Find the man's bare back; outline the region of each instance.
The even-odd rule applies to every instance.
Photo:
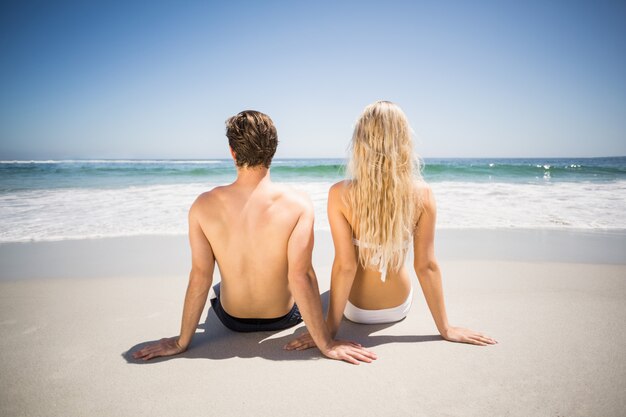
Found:
[[[221,304],[230,315],[241,318],[273,318],[283,316],[292,308],[294,301],[288,286],[288,270],[287,247],[290,236],[299,218],[312,210],[308,197],[285,186],[270,182],[269,177],[261,179],[258,183],[236,183],[216,188],[199,196],[191,209],[190,216],[194,217],[210,244],[219,267],[221,278]]]

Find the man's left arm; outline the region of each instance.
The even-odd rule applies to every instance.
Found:
[[[194,334],[205,306],[209,291],[212,284],[215,260],[211,246],[200,225],[199,219],[200,209],[198,199],[189,210],[189,235],[192,257],[192,267],[189,278],[182,315],[180,336],[162,339],[158,342],[150,345],[134,353],[133,356],[137,359],[149,360],[155,357],[175,355],[184,352],[188,347]]]
[[[339,341],[332,338],[324,320],[320,296],[316,277],[311,263],[314,237],[313,227],[314,217],[314,212],[312,204],[307,196],[306,205],[293,230],[288,243],[288,279],[290,288],[313,341],[323,355],[331,359],[342,360],[357,365],[361,362],[370,362],[376,359],[376,355],[370,351],[353,342],[347,341]]]

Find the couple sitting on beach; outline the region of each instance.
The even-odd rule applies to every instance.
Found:
[[[255,111],[244,111],[227,120],[227,134],[238,177],[234,183],[216,188],[199,196],[189,211],[189,234],[192,256],[192,266],[185,298],[180,336],[161,340],[135,352],[133,357],[144,360],[184,352],[190,344],[212,286],[215,263],[219,265],[221,281],[212,291],[211,304],[216,315],[225,326],[234,331],[276,331],[294,326],[304,320],[308,331],[285,346],[288,351],[317,347],[326,357],[356,364],[373,361],[377,355],[358,344],[334,339],[344,316],[353,322],[369,324],[400,321],[408,314],[413,298],[413,290],[408,270],[403,261],[412,243],[415,271],[438,330],[443,338],[450,341],[484,345],[495,344],[496,340],[474,331],[449,325],[444,304],[440,271],[434,254],[435,202],[429,187],[420,179],[418,162],[414,159],[410,127],[402,110],[392,102],[380,101],[367,107],[356,124],[351,145],[351,156],[348,169],[352,179],[335,183],[330,189],[328,199],[328,214],[335,250],[335,258],[332,267],[329,310],[325,320],[316,277],[312,264],[314,209],[307,195],[271,181],[269,168],[278,143],[276,130],[269,116]]]

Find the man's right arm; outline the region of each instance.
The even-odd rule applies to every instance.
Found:
[[[215,260],[212,248],[205,234],[201,227],[199,219],[202,213],[200,200],[197,200],[192,206],[189,213],[189,237],[192,259],[192,266],[189,278],[188,287],[186,293],[181,324],[180,336],[177,342],[182,349],[187,349],[195,332],[206,303],[209,292],[212,284],[215,265]]]
[[[359,364],[359,361],[370,362],[376,358],[375,354],[352,342],[333,340],[324,320],[316,277],[312,271],[312,253],[314,237],[313,229],[314,217],[314,212],[311,202],[307,199],[306,204],[293,230],[288,243],[288,277],[291,290],[305,322],[307,329],[316,345],[324,355],[332,359],[342,360],[354,364]]]
[[[213,252],[210,244],[201,227],[199,219],[201,214],[201,196],[192,206],[189,212],[189,238],[192,256],[192,266],[185,298],[181,323],[180,337],[164,338],[135,352],[133,356],[137,359],[148,360],[157,357],[175,355],[185,351],[188,347],[195,332],[205,305],[212,282],[215,263]]]

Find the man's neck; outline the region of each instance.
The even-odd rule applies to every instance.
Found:
[[[255,187],[262,182],[270,182],[270,172],[269,168],[267,168],[260,166],[262,167],[237,167],[237,178],[234,184],[244,187]]]

